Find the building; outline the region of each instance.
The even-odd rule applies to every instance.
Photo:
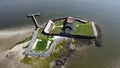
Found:
[[[63,24],[62,33],[60,34],[67,35],[71,34],[74,29],[74,25],[75,19],[73,17],[70,17],[66,18],[66,19]]]
[[[45,33],[50,33],[55,27],[55,26],[52,20],[49,20],[49,21],[44,30]]]

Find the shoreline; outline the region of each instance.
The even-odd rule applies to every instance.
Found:
[[[27,37],[31,35],[32,35],[32,33],[34,29],[34,28],[30,26],[31,27],[28,26],[26,27],[22,27],[18,28],[20,27],[16,28],[12,28],[8,29],[0,30],[0,37],[1,35],[0,40],[0,45],[1,43],[0,48],[0,53],[4,51],[9,49],[11,47],[15,45],[18,41],[22,41],[23,40]]]
[[[23,59],[25,55],[23,54],[25,50],[25,49],[22,48],[28,45],[30,41],[26,42],[25,42],[17,45],[13,48],[9,50],[7,50],[1,53],[0,54],[1,58],[0,56],[0,64],[1,66],[0,67],[5,68],[11,67],[10,68],[12,67],[17,68],[15,67],[20,67],[20,68],[24,67],[27,68],[25,67],[29,68],[29,66],[20,62],[21,60],[22,59]],[[7,63],[6,60],[10,62],[11,63]],[[6,65],[3,64],[8,64]],[[22,67],[21,66],[22,64]]]
[[[16,27],[4,28],[0,29],[0,32],[3,31],[1,32],[6,31],[11,31],[15,30],[28,29],[34,29],[34,25],[27,25],[29,26],[24,26],[18,27],[20,26]]]
[[[0,30],[0,37],[1,35],[0,40],[0,59],[1,63],[0,61],[0,67],[4,68],[9,67],[18,67],[22,68],[19,66],[23,65],[22,66],[30,68],[29,67],[29,66],[20,62],[20,58],[21,59],[24,57],[23,52],[26,50],[21,48],[25,46],[29,43],[29,41],[24,43],[19,44],[13,48],[9,50],[9,48],[13,46],[18,42],[23,40],[29,36],[33,34],[32,33],[34,29],[34,28],[30,26],[31,27],[27,26],[27,27],[23,27],[13,28],[8,29]],[[7,59],[8,62],[6,62]],[[11,57],[14,56],[13,58]],[[6,64],[8,65],[3,65]],[[9,62],[11,63],[8,63]]]

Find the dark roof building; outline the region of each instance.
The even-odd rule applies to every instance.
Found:
[[[63,24],[62,33],[64,35],[66,35],[71,34],[74,29],[74,25],[75,19],[73,17],[69,17],[67,18],[66,18]]]

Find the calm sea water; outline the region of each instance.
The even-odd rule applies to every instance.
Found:
[[[68,63],[67,68],[120,68],[120,28],[120,1],[118,0],[0,0],[0,30],[10,28],[21,27],[30,26],[34,26],[33,22],[32,24],[32,19],[26,17],[26,16],[28,13],[32,13],[41,12],[41,16],[36,18],[40,24],[47,22],[48,19],[53,18],[68,16],[80,17],[86,19],[95,21],[98,25],[99,24],[102,29],[103,33],[103,46],[100,48],[99,48],[92,46],[88,49],[81,55],[78,54],[71,59],[69,65]],[[59,15],[59,12],[63,14]]]

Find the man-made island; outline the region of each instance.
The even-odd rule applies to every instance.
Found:
[[[40,13],[36,14],[28,14],[28,17],[32,17],[33,20],[35,25],[35,28],[31,36],[27,37],[23,40],[18,42],[8,50],[1,54],[1,55],[5,55],[7,57],[3,57],[9,59],[17,63],[19,63],[19,65],[23,65],[28,68],[60,68],[64,66],[68,63],[69,63],[69,59],[76,53],[81,53],[83,49],[84,50],[86,49],[90,46],[86,46],[84,45],[89,45],[93,46],[94,44],[98,47],[102,46],[101,45],[102,34],[101,30],[97,24],[92,21],[83,20],[83,19],[75,17],[67,17],[55,19],[51,19],[45,24],[39,25],[35,17],[37,14],[39,17]],[[16,67],[17,67],[17,65],[13,66]]]
[[[37,21],[35,17],[35,15],[41,15],[39,14],[30,14],[27,16],[32,16],[33,21],[34,19],[35,28],[34,33],[33,31],[32,36],[29,45],[28,45],[25,47],[24,48],[26,49],[24,55],[25,53],[25,57],[20,61],[26,64],[32,64],[36,63],[35,60],[39,62],[36,62],[42,64],[39,66],[31,65],[34,67],[38,67],[47,68],[51,67],[52,68],[56,68],[64,66],[69,58],[71,56],[77,51],[79,51],[83,45],[91,45],[95,44],[97,47],[101,47],[101,45],[102,33],[100,28],[97,24],[92,21],[82,20],[84,19],[73,17],[66,17],[62,18],[54,19],[49,20],[47,24],[44,24],[40,26]]]
[[[48,22],[45,26],[46,27],[40,27],[34,16],[36,15],[34,14],[32,15],[31,15],[34,21],[36,27],[34,33],[33,31],[32,39],[29,46],[26,51],[26,53],[25,51],[26,55],[31,56],[36,56],[43,57],[48,56],[54,52],[54,50],[57,45],[58,44],[63,40],[67,39],[68,38],[86,39],[98,40],[97,39],[98,35],[98,31],[97,30],[94,22],[92,21],[87,21],[79,18],[69,17],[62,18],[50,20]],[[101,46],[100,42],[96,41],[95,41],[97,45],[97,46]]]

